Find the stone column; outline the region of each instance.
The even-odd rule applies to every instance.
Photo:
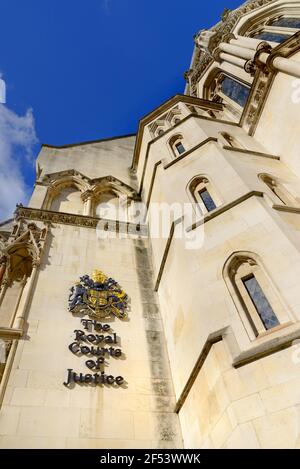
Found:
[[[271,61],[270,66],[279,71],[292,76],[296,78],[300,78],[300,63],[293,60],[282,57],[276,57]]]
[[[2,304],[7,290],[8,288],[8,279],[6,279],[2,281],[2,287],[0,293],[0,308]]]
[[[275,47],[278,46],[278,43],[270,41],[266,41],[261,39],[252,38],[250,37],[236,36],[236,39],[231,39],[229,42],[230,44],[241,47],[246,48],[253,50],[258,50],[259,46],[263,44],[267,44],[271,46],[271,47]]]
[[[270,68],[274,70],[279,71],[288,75],[292,76],[296,78],[300,78],[300,63],[290,59],[278,56],[272,57],[270,61],[270,56],[267,52],[263,52],[259,54],[258,59],[261,63],[266,64]]]
[[[0,260],[0,288],[4,277],[4,275],[6,270],[7,260],[6,256],[3,256]]]
[[[221,60],[237,66],[244,69],[246,61],[246,60],[236,57],[232,55],[226,54],[228,53],[221,52],[219,55],[219,59]]]
[[[270,68],[276,71],[279,71],[296,78],[300,78],[300,63],[288,58],[277,56],[270,58],[271,45],[276,44],[251,38],[238,36],[237,39],[230,39],[229,43],[222,42],[219,46],[219,56],[220,58],[236,65],[241,66],[241,63],[236,58],[242,59],[248,61],[257,61],[268,66]],[[262,45],[269,45],[270,51],[266,50]],[[262,49],[261,53],[259,52],[260,48]]]
[[[26,315],[29,304],[32,296],[33,290],[37,275],[39,265],[39,261],[34,261],[33,264],[32,271],[30,276],[27,280],[25,287],[23,289],[19,304],[16,312],[16,316],[13,325],[13,329],[23,329]]]
[[[230,44],[225,43],[221,43],[219,46],[220,51],[225,52],[229,54],[240,58],[246,60],[253,60],[256,52],[257,51],[246,48]]]
[[[248,37],[239,36],[237,35],[235,39],[232,39],[228,42],[232,45],[250,49],[252,50],[256,50],[260,43],[263,42],[261,39],[257,39]]]
[[[14,312],[12,319],[10,323],[10,327],[12,328],[14,323],[15,318],[18,310],[19,306],[23,293],[25,287],[27,282],[27,279],[25,275],[24,276],[21,282],[20,283],[20,292],[19,290],[17,301],[15,305]]]
[[[86,190],[82,195],[82,199],[84,203],[84,215],[87,216],[92,216],[92,204],[93,192],[90,190]]]

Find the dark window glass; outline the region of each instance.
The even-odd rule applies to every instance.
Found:
[[[274,26],[291,28],[300,29],[300,18],[294,18],[290,17],[292,18],[280,18],[270,23],[270,25]]]
[[[249,88],[235,80],[230,78],[231,77],[225,77],[222,82],[222,92],[231,99],[236,102],[241,106],[244,107],[247,101],[249,93]]]
[[[202,189],[204,190],[199,191],[199,194],[208,212],[209,212],[215,209],[216,207],[215,203],[214,202],[207,189]]]
[[[176,144],[175,145],[175,146],[179,154],[181,154],[185,152],[185,149],[182,143],[180,142]]]
[[[259,39],[272,42],[281,43],[288,39],[290,36],[282,34],[280,34],[269,32],[262,32],[264,33],[260,33],[254,36],[257,39]]]
[[[266,329],[267,330],[272,329],[280,324],[270,304],[254,275],[242,280],[248,293],[262,321]]]

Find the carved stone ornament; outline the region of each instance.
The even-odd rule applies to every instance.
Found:
[[[119,284],[113,279],[106,276],[102,271],[96,270],[92,273],[92,278],[87,275],[80,277],[80,281],[75,284],[70,290],[69,303],[69,312],[76,313],[87,314],[92,318],[99,320],[109,317],[113,315],[121,319],[127,318],[128,300],[128,296],[121,288]]]
[[[190,90],[190,96],[197,96],[197,84],[207,69],[213,62],[212,52],[218,47],[221,42],[226,42],[226,35],[231,34],[237,23],[241,17],[260,7],[270,3],[274,0],[250,0],[233,11],[226,10],[220,22],[215,26],[209,30],[200,31],[194,38],[196,46],[192,68],[192,72],[189,76]]]
[[[126,233],[131,234],[136,234],[147,237],[148,235],[148,230],[147,225],[144,225],[127,222],[123,222],[116,220],[106,220],[88,216],[75,214],[61,213],[55,211],[38,209],[23,207],[18,207],[16,212],[18,217],[22,217],[31,220],[41,221],[46,224],[63,224],[95,229],[104,229],[105,231]]]

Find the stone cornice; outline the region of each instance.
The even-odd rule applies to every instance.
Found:
[[[285,205],[274,204],[272,208],[278,211],[290,213],[296,214],[300,214],[300,207],[289,206]]]
[[[17,218],[23,218],[27,220],[31,220],[40,221],[44,223],[69,225],[95,229],[97,228],[112,232],[119,232],[138,235],[141,236],[148,236],[148,229],[146,225],[142,225],[126,222],[117,221],[87,216],[47,210],[18,206],[15,213]]]
[[[238,123],[228,121],[199,115],[194,113],[192,113],[188,115],[177,124],[175,125],[171,128],[166,131],[163,136],[158,136],[155,138],[148,142],[146,152],[143,168],[141,180],[138,192],[139,197],[140,196],[142,192],[144,181],[145,174],[148,160],[149,154],[150,149],[153,144],[154,143],[160,139],[168,133],[173,131],[174,129],[175,128],[179,126],[186,121],[191,118],[194,118],[204,120],[209,120],[214,122],[218,122],[236,127],[240,126],[239,125]],[[188,154],[186,152],[184,155]]]
[[[18,339],[23,336],[23,330],[21,329],[16,329],[10,328],[0,327],[0,338],[3,339],[9,340]]]
[[[132,169],[136,169],[139,157],[139,154],[143,137],[144,128],[148,124],[162,113],[167,111],[167,110],[175,105],[180,102],[188,104],[192,104],[203,108],[204,109],[219,110],[223,110],[223,105],[219,103],[214,103],[214,102],[190,96],[184,95],[176,95],[163,103],[153,111],[145,116],[140,120],[139,125],[136,141],[133,158],[132,165]]]
[[[64,181],[70,181],[73,177],[76,181],[84,183],[86,190],[91,189],[95,189],[97,185],[100,188],[101,185],[114,185],[120,188],[120,190],[125,189],[132,198],[136,198],[138,197],[135,189],[130,186],[117,178],[111,175],[109,175],[97,178],[90,178],[86,176],[78,171],[71,169],[47,174],[42,177],[41,180],[35,182],[37,185],[54,187],[53,186]]]
[[[100,139],[93,140],[80,142],[62,145],[61,146],[57,146],[48,144],[43,144],[41,145],[42,149],[43,147],[51,149],[64,149],[73,147],[99,143],[112,141],[115,140],[128,138],[137,136],[135,135],[137,134],[126,134],[128,135],[123,135],[119,136],[111,137]]]
[[[208,213],[201,219],[195,223],[191,226],[187,228],[187,232],[191,232],[191,231],[196,229],[205,223],[206,223],[222,214],[252,197],[263,197],[265,193],[258,191],[251,191],[246,193],[229,203],[223,205]],[[170,229],[169,236],[167,240],[163,256],[160,265],[157,277],[155,284],[155,291],[158,291],[163,274],[165,266],[173,238],[175,230],[176,225],[184,220],[182,216],[176,220],[172,222]]]
[[[228,145],[224,145],[223,148],[224,150],[228,150],[232,152],[240,153],[245,155],[256,156],[271,159],[279,161],[280,160],[280,156],[270,154],[256,151],[254,150],[245,149],[234,147],[232,147]]]
[[[240,204],[246,200],[252,197],[263,197],[264,193],[260,191],[254,190],[246,193],[229,203],[220,206],[205,215],[202,219],[195,223],[190,227],[186,230],[189,232],[196,229],[200,226],[215,218],[221,214]]]

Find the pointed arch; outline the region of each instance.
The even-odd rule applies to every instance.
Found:
[[[171,149],[172,155],[175,158],[185,153],[187,149],[186,147],[186,143],[184,141],[183,135],[181,134],[175,134],[168,140],[168,144],[170,149]]]
[[[229,256],[224,265],[223,270],[223,278],[235,305],[244,326],[252,340],[271,330],[276,330],[283,324],[290,322],[290,316],[276,288],[266,270],[260,258],[256,253],[245,251],[236,251]]]
[[[78,204],[77,213],[83,213],[83,204],[80,198],[81,194],[90,189],[90,182],[89,178],[78,172],[74,170],[70,170],[68,171],[63,171],[46,175],[42,178],[42,183],[48,185],[47,193],[43,204],[43,208],[47,210],[51,210],[55,199],[58,199],[64,191],[67,199],[68,195],[68,190],[71,194],[72,190],[76,195]]]
[[[279,201],[285,205],[290,206],[298,206],[298,205],[295,199],[289,192],[278,178],[268,173],[259,173],[258,177],[269,189],[276,197]]]
[[[196,202],[199,211],[203,215],[217,208],[221,203],[220,199],[214,186],[211,181],[210,177],[205,174],[200,174],[193,177],[189,182],[186,188],[189,198],[193,201],[194,205]]]
[[[124,221],[128,221],[128,212],[129,206],[132,202],[132,201],[137,199],[137,194],[134,189],[113,176],[107,176],[105,177],[96,179],[92,181],[92,186],[91,190],[92,194],[92,215],[102,218],[116,219]]]

